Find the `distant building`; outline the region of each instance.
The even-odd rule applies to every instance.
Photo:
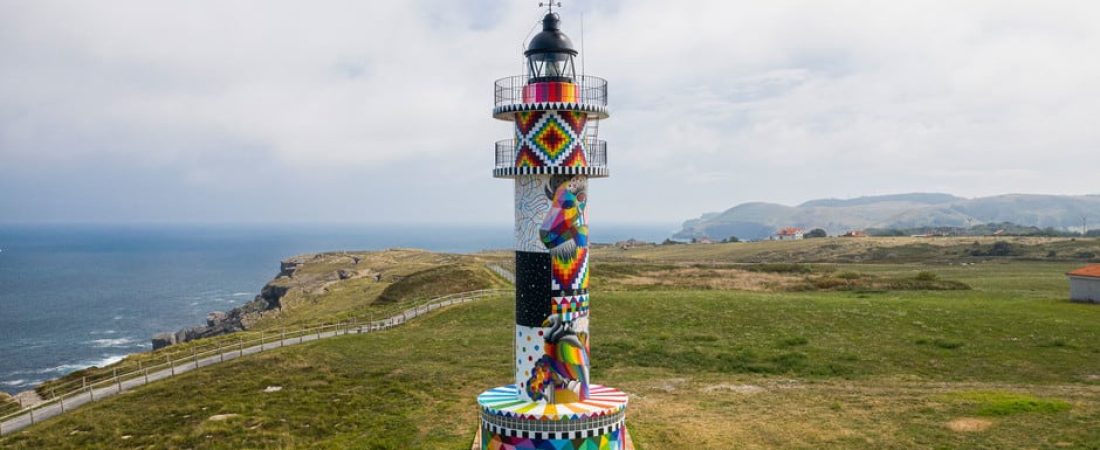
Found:
[[[854,231],[849,231],[841,235],[841,237],[856,238],[868,237],[867,236],[867,235],[864,231],[860,230],[852,230]]]
[[[617,243],[613,244],[621,249],[626,249],[638,247],[643,246],[652,246],[656,244],[644,241],[631,238],[624,241],[615,242]]]
[[[701,237],[693,240],[693,243],[700,244],[713,244],[714,242],[713,240],[708,237]]]
[[[1070,299],[1073,301],[1083,302],[1100,303],[1100,264],[1092,264],[1067,273],[1070,285]]]
[[[804,233],[801,228],[793,227],[786,227],[778,231],[772,236],[772,240],[799,240],[803,239]]]

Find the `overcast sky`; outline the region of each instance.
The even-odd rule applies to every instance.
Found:
[[[493,80],[521,72],[523,42],[542,15],[536,1],[82,1],[0,0],[0,221],[377,222],[508,223],[512,218],[511,181],[492,179],[493,141],[511,136],[510,124],[490,118]],[[612,117],[600,126],[601,137],[609,141],[610,178],[592,181],[589,210],[591,221],[675,222],[751,200],[794,204],[811,199],[920,191],[979,196],[1007,193],[1100,194],[1100,1],[656,1],[567,1],[561,11],[565,30],[579,46],[583,13],[585,72],[609,79]]]

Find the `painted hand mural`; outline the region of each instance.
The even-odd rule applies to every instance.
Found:
[[[545,355],[536,362],[531,376],[526,383],[528,396],[534,400],[548,400],[554,403],[571,403],[587,399],[589,395],[589,376],[588,338],[586,330],[578,332],[576,328],[587,330],[587,318],[582,317],[568,322],[557,315],[551,315],[544,325],[551,327],[544,337],[545,347]]]

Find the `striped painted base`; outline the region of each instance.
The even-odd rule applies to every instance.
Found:
[[[486,450],[509,449],[568,449],[619,450],[624,448],[626,406],[628,400],[626,394],[614,388],[596,385],[590,386],[590,397],[582,402],[556,404],[526,400],[520,397],[514,384],[484,391],[477,399],[481,410],[481,448]]]
[[[479,426],[469,449],[474,450],[491,449],[502,448],[507,449],[504,439],[500,438],[495,438],[488,434]],[[623,427],[620,438],[621,442],[620,450],[635,450],[628,428]],[[568,444],[561,442],[556,442],[550,441],[548,445],[544,445],[544,448],[549,448],[555,450],[564,449],[568,448],[574,450],[585,447],[577,447],[572,441]],[[483,432],[486,437],[488,442],[482,442]],[[494,448],[495,443],[500,443],[500,445]],[[529,448],[538,448],[532,444]],[[522,448],[513,445],[513,448]]]

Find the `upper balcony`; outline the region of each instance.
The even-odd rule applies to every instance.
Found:
[[[548,163],[543,161],[541,166],[535,167],[522,165],[516,139],[508,139],[497,141],[495,145],[495,157],[494,176],[498,178],[512,178],[518,175],[549,174],[554,175],[585,175],[595,178],[603,178],[609,175],[607,165],[607,145],[606,141],[590,138],[585,138],[583,147],[584,165],[580,166],[563,165],[557,162]]]
[[[585,111],[601,119],[608,118],[607,101],[607,80],[592,76],[575,76],[572,82],[549,81],[545,82],[533,82],[530,77],[523,75],[502,78],[495,82],[494,108],[493,113],[495,118],[506,120],[514,120],[514,113],[523,111],[555,109],[560,110]]]

